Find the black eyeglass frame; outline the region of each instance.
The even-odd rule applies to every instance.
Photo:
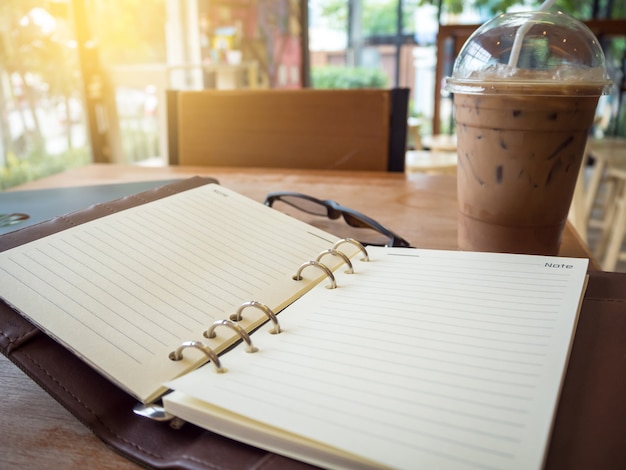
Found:
[[[412,245],[406,240],[375,220],[357,211],[344,206],[332,200],[321,200],[308,195],[296,192],[273,192],[266,195],[264,204],[272,208],[274,202],[279,201],[284,203],[304,212],[314,215],[323,216],[323,214],[313,212],[301,206],[299,206],[284,198],[296,198],[305,200],[316,204],[326,209],[326,215],[329,219],[334,220],[339,219],[342,215],[347,224],[354,227],[365,228],[369,228],[378,232],[390,238],[389,246],[396,247],[409,247]]]

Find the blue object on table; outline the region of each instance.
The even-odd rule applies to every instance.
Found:
[[[161,180],[155,181],[129,182],[61,188],[0,192],[0,234],[11,232],[43,221],[88,207],[94,204],[106,202],[155,188],[178,180]]]

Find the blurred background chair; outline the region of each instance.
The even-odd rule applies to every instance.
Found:
[[[626,249],[623,244],[626,236],[626,138],[618,137],[605,137],[601,139],[588,138],[586,153],[588,160],[586,167],[587,174],[583,203],[583,219],[585,223],[588,236],[588,242],[604,270],[611,271],[615,270],[620,262],[626,261]]]
[[[407,122],[409,90],[405,88],[389,89],[353,89],[243,90],[205,90],[185,91],[169,90],[167,96],[169,164],[186,165],[228,166],[385,171],[404,171],[407,134]]]

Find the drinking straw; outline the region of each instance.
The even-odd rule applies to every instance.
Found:
[[[524,37],[532,25],[531,23],[532,17],[527,21],[523,25],[519,27],[516,33],[510,56],[508,65],[512,68],[516,68],[518,63],[522,45]],[[538,9],[538,11],[546,11],[553,6],[556,0],[545,0],[542,4]]]

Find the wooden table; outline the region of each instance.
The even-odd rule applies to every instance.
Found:
[[[200,175],[217,177],[223,185],[259,201],[270,191],[288,190],[301,192],[321,198],[329,198],[365,213],[392,229],[418,247],[438,249],[457,249],[456,236],[456,184],[454,176],[444,175],[345,172],[264,170],[191,167],[150,168],[135,166],[107,165],[91,165],[20,186],[17,190],[179,178]],[[140,468],[107,448],[86,428],[4,357],[0,355],[0,380],[2,384],[2,398],[0,402],[0,435],[2,439],[2,450],[0,454],[0,468],[40,469],[47,468],[81,469],[85,467],[103,469],[135,469]],[[591,257],[589,250],[569,224],[565,230],[560,254],[564,256]]]

